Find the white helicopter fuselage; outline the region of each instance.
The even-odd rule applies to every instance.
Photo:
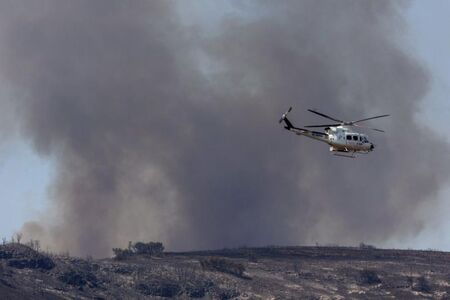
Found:
[[[336,127],[330,127],[325,129],[325,132],[328,134],[327,139],[330,146],[330,151],[349,152],[359,152],[368,153],[374,149],[374,145],[368,141],[367,135],[361,133],[355,132],[350,131],[350,128],[343,126]]]
[[[360,133],[350,131],[349,127],[341,126],[336,127],[331,127],[325,128],[325,133],[314,131],[306,130],[298,129],[300,130],[292,129],[297,135],[301,135],[317,140],[324,142],[330,145],[330,151],[337,152],[349,152],[368,153],[374,149],[374,145],[367,140],[367,135]]]

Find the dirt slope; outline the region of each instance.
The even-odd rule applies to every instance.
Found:
[[[283,247],[245,248],[226,250],[179,253],[166,253],[160,257],[135,256],[122,261],[110,259],[93,260],[42,254],[18,243],[0,246],[0,299],[160,299],[164,298],[233,299],[376,299],[384,298],[416,299],[450,299],[450,253],[431,251],[387,250],[364,248],[326,247]]]

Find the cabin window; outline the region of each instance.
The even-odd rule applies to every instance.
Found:
[[[361,136],[359,137],[361,142],[363,141],[363,137]]]
[[[356,136],[353,136],[353,140],[356,141],[358,141],[358,136],[354,135]]]
[[[347,140],[351,140],[352,138],[352,136],[351,135],[347,135],[346,138]]]

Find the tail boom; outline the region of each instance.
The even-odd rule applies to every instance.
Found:
[[[321,132],[308,130],[306,129],[295,127],[292,123],[287,117],[287,114],[292,110],[291,106],[288,111],[282,115],[280,121],[279,119],[279,123],[285,122],[284,123],[284,127],[285,129],[293,132],[298,135],[303,135],[313,139],[328,143],[329,143],[328,136],[328,134]]]

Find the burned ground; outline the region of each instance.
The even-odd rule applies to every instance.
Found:
[[[4,299],[145,299],[172,298],[227,299],[296,299],[300,298],[323,299],[346,297],[355,299],[368,298],[447,298],[450,294],[450,253],[431,251],[395,250],[349,247],[274,247],[227,249],[211,251],[176,253],[165,253],[162,257],[135,256],[123,261],[111,259],[94,260],[39,253],[23,245],[9,244],[0,247],[0,293]],[[38,258],[48,263],[39,266],[35,264],[21,265],[11,264],[11,261],[32,261]],[[205,261],[219,261],[221,268],[212,268],[210,263],[205,265]],[[243,273],[237,274],[226,270],[237,267],[242,268]]]

